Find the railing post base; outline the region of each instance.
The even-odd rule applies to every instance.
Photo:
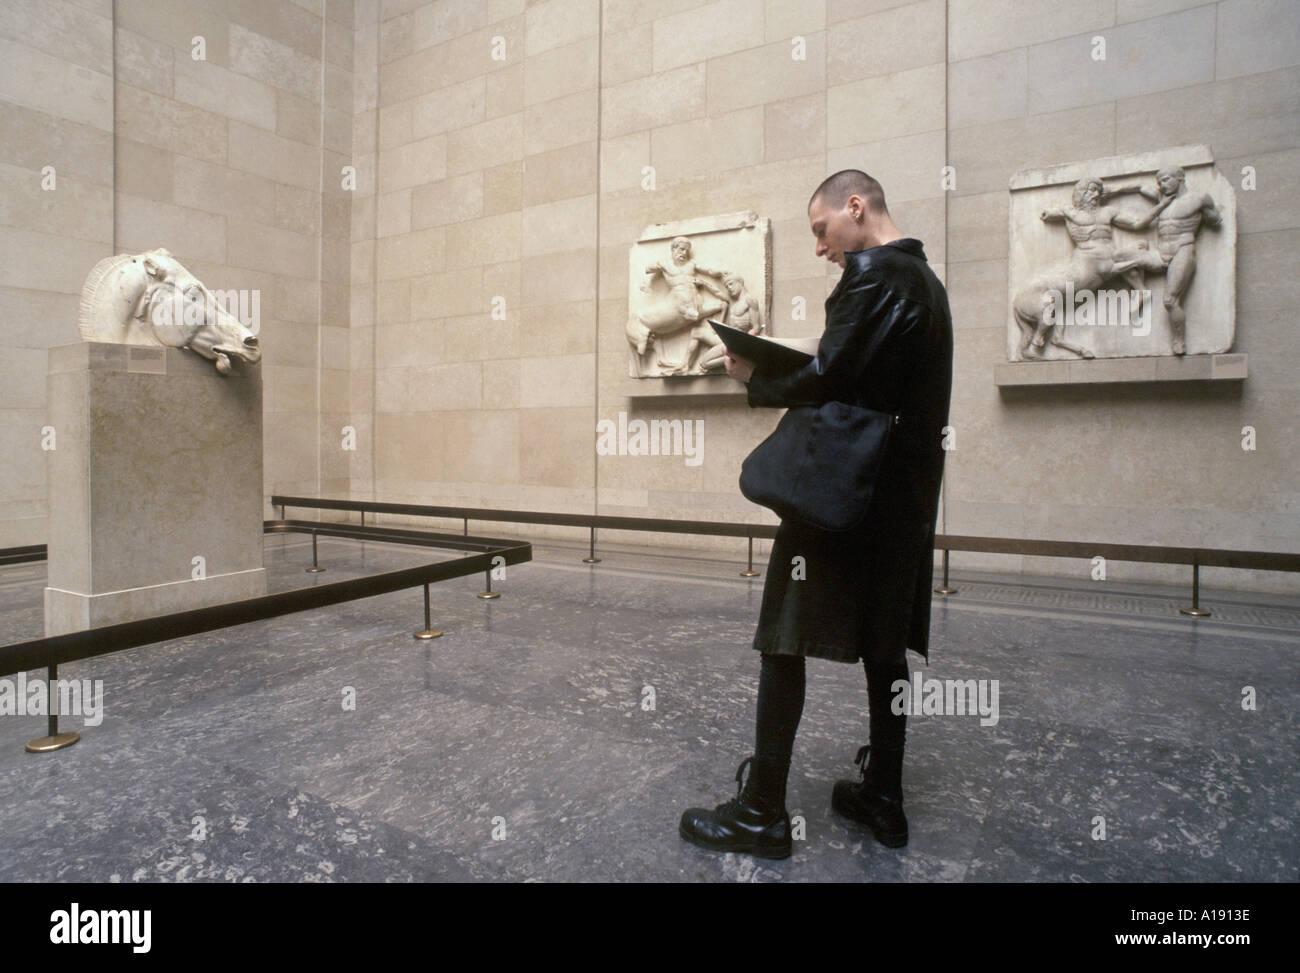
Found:
[[[747,569],[739,573],[741,577],[749,578],[758,576],[759,572],[755,571],[753,567],[753,536],[748,537],[748,556]]]
[[[1193,582],[1192,605],[1190,608],[1179,608],[1180,614],[1195,617],[1207,617],[1211,615],[1211,611],[1199,607],[1199,564],[1193,563]]]
[[[56,665],[49,665],[47,669],[48,710],[47,715],[47,735],[33,740],[26,744],[26,751],[32,753],[45,753],[60,750],[72,745],[80,740],[80,733],[72,732],[59,733],[56,688],[58,678]]]
[[[67,732],[54,735],[37,738],[25,744],[25,750],[30,753],[44,753],[53,752],[71,746],[80,740],[80,734],[76,732]]]
[[[306,569],[304,573],[321,573],[327,569],[318,565],[317,540],[316,530],[312,530],[312,566]]]
[[[593,564],[600,563],[602,559],[595,556],[594,546],[595,540],[595,529],[593,526],[590,530],[590,539],[589,556],[582,559],[583,563]]]
[[[426,641],[443,636],[443,630],[435,630],[431,628],[430,613],[430,599],[429,584],[424,584],[423,589],[424,615],[424,629],[413,632],[413,639],[420,640]]]
[[[943,579],[941,587],[933,588],[934,593],[940,594],[945,596],[958,593],[958,589],[953,588],[949,586],[949,557],[950,553],[946,548],[943,552]]]

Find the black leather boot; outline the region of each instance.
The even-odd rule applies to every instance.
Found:
[[[744,853],[767,859],[784,859],[792,854],[791,821],[784,804],[786,765],[749,756],[738,768],[736,776],[738,787],[737,797],[719,805],[713,811],[703,808],[690,808],[683,813],[679,829],[682,838],[700,847],[715,851]],[[748,781],[742,786],[744,768],[753,762]]]
[[[841,815],[866,826],[876,840],[888,847],[894,848],[906,846],[908,839],[907,823],[903,810],[901,783],[903,747],[889,748],[864,746],[858,751],[855,763],[862,767],[862,781],[840,780],[834,784],[831,806]]]

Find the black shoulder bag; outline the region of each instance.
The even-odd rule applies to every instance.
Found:
[[[774,431],[748,455],[742,464],[739,484],[742,494],[751,501],[774,510],[781,518],[826,531],[839,532],[855,529],[865,518],[892,432],[901,421],[900,416],[838,401],[831,401],[819,406],[798,406],[789,408]]]

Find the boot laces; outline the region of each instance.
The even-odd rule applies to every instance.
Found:
[[[858,751],[854,762],[860,767],[864,784],[867,777],[867,765],[870,746],[865,744]]]
[[[879,781],[874,775],[869,775],[869,754],[871,749],[870,745],[863,745],[858,751],[854,762],[861,767],[862,781],[858,786],[863,794],[869,794],[891,800],[899,800],[900,798],[891,796],[883,790]],[[879,748],[881,757],[890,752],[890,748]]]
[[[744,759],[736,771],[737,792],[736,797],[725,802],[717,807],[717,811],[728,814],[734,814],[741,808],[744,783],[744,772],[746,767],[752,765],[753,757],[751,756]]]

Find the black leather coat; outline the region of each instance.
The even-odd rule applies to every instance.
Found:
[[[862,251],[845,253],[846,269],[826,303],[826,326],[814,362],[782,376],[755,372],[748,385],[749,406],[787,407],[838,400],[902,415],[902,421],[892,436],[867,517],[861,526],[845,533],[829,533],[783,520],[773,544],[753,647],[762,652],[803,655],[842,661],[903,661],[907,648],[929,658],[929,630],[935,525],[943,464],[942,431],[949,418],[953,342],[951,318],[945,290],[927,263],[920,241],[908,238]],[[804,579],[800,580],[793,558],[802,556]]]

